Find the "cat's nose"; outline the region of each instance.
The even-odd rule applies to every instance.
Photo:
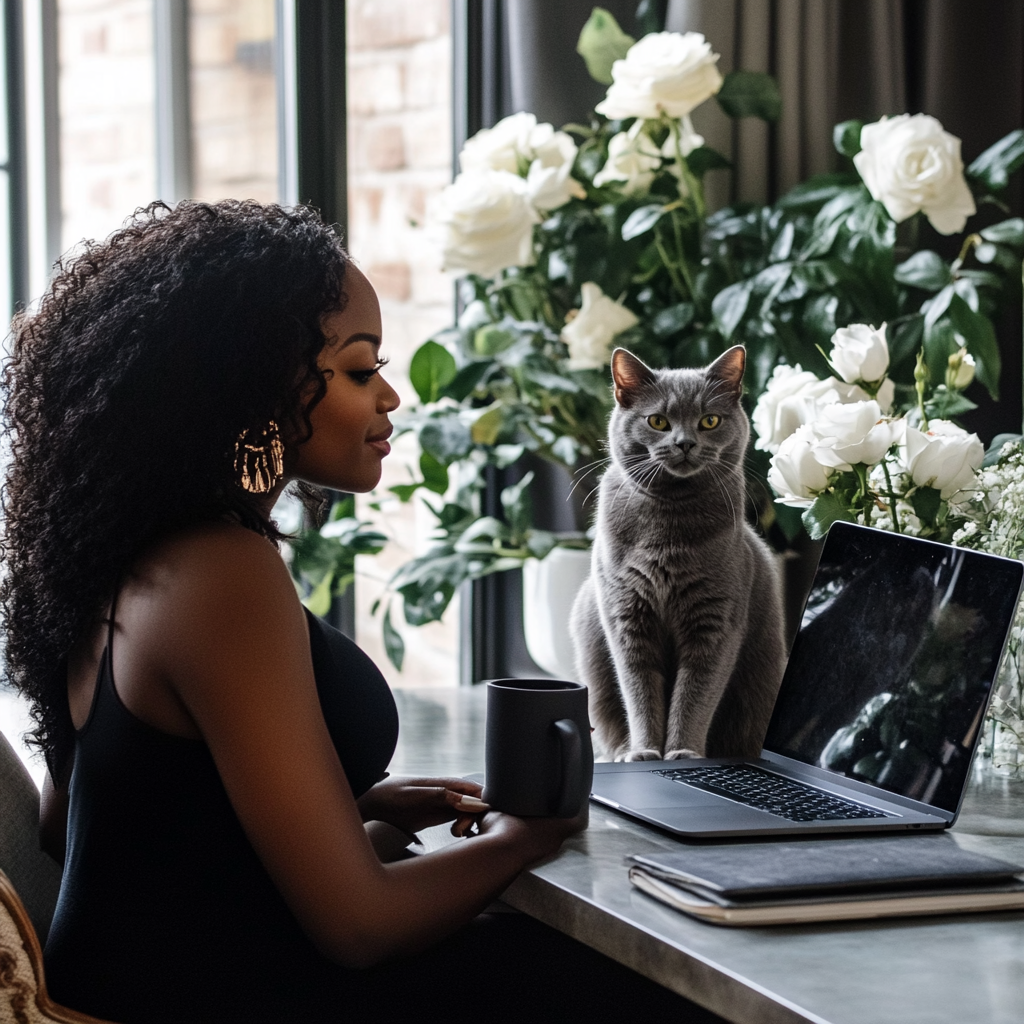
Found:
[[[689,451],[694,447],[695,441],[685,439],[676,442],[676,446],[681,450],[684,455],[688,455]]]

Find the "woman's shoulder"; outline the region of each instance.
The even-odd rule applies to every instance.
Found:
[[[116,619],[131,633],[137,625],[165,662],[186,658],[190,663],[209,649],[209,653],[227,652],[241,645],[261,647],[265,643],[279,642],[283,632],[308,649],[308,636],[303,612],[286,564],[273,543],[257,533],[232,523],[214,522],[191,527],[161,539],[138,560],[124,586]]]
[[[260,534],[232,522],[205,522],[166,536],[148,549],[136,563],[132,577],[162,590],[187,590],[197,597],[205,594],[214,599],[225,597],[245,601],[259,596],[258,590],[267,587],[277,589],[283,586],[290,595],[294,594],[288,570],[275,544]]]

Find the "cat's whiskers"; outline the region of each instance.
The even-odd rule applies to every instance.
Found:
[[[736,505],[728,485],[729,471],[717,463],[708,463],[705,467],[711,479],[728,505],[734,526],[738,521]]]

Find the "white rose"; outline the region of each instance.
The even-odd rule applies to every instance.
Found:
[[[720,55],[713,53],[703,34],[662,32],[647,35],[629,49],[624,59],[615,61],[611,71],[613,81],[604,100],[596,106],[596,111],[611,119],[634,117],[657,120],[663,113],[675,118],[681,118],[720,90],[723,79],[716,66]]]
[[[950,421],[932,420],[926,433],[912,427],[907,426],[903,457],[910,475],[917,486],[937,488],[943,499],[948,499],[960,491],[976,486],[977,482],[976,472],[981,466],[984,456],[984,447],[976,434],[970,434]]]
[[[522,112],[504,118],[491,128],[481,130],[465,142],[459,157],[461,171],[484,170],[502,170],[515,174],[528,167],[535,157],[536,141],[543,141],[544,128],[553,134],[553,126],[545,124],[539,125],[534,114]]]
[[[814,497],[828,486],[831,470],[820,463],[814,456],[814,448],[817,440],[810,425],[803,425],[785,439],[771,460],[767,479],[781,503],[799,507],[809,507],[813,502]]]
[[[873,198],[882,203],[895,222],[900,222],[922,210],[937,231],[947,235],[962,231],[968,217],[976,212],[975,203],[964,177],[960,140],[944,131],[939,121],[926,114],[904,114],[864,126],[861,133],[861,151],[854,156],[854,164]]]
[[[775,453],[783,441],[800,426],[813,421],[822,407],[837,402],[846,404],[868,400],[871,396],[857,385],[849,384],[832,377],[821,379],[809,371],[802,371],[800,364],[794,367],[779,364],[756,403],[751,420],[758,439],[754,447]],[[890,410],[894,396],[894,385],[887,379],[879,389],[876,399],[885,414]]]
[[[532,201],[539,211],[548,211],[556,209],[568,202],[572,198],[586,198],[586,192],[582,184],[572,177],[571,173],[577,153],[577,146],[565,132],[556,132],[534,149],[535,155],[527,175],[527,186]]]
[[[606,296],[597,284],[588,281],[581,286],[582,305],[577,315],[564,326],[560,336],[569,348],[568,368],[572,370],[595,368],[599,369],[608,365],[615,336],[638,323],[638,319],[630,310]]]
[[[836,331],[832,338],[833,347],[830,358],[833,365],[845,382],[854,383],[858,381],[873,382],[880,381],[886,374],[889,364],[889,352],[885,334],[885,325],[878,329],[862,324],[853,324]]]
[[[531,204],[527,182],[518,176],[504,171],[483,170],[463,173],[440,193],[431,210],[432,231],[439,239],[443,253],[444,270],[471,273],[490,278],[507,267],[532,265],[535,261],[533,246],[533,225],[540,219]]]
[[[622,191],[627,194],[645,190],[649,187],[662,163],[661,153],[648,136],[642,132],[643,122],[637,120],[628,132],[615,134],[608,142],[608,158],[604,167],[594,176],[594,186],[601,187],[612,182],[622,182]]]
[[[815,458],[825,466],[846,470],[857,464],[873,465],[881,461],[891,446],[902,440],[903,420],[893,421],[883,417],[878,403],[874,399],[846,404],[837,403],[821,408],[816,419],[811,426],[818,439],[813,450]]]
[[[753,411],[751,421],[758,438],[755,448],[777,453],[782,442],[798,428],[815,417],[819,402],[833,402],[839,399],[831,378],[822,381],[811,371],[803,371],[799,365],[794,367],[780,364],[775,369]]]

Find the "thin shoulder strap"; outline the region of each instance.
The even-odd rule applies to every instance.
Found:
[[[116,582],[111,601],[108,621],[108,625],[106,649],[108,657],[112,657],[112,648],[116,618],[117,605],[121,584],[121,579],[119,575]]]

